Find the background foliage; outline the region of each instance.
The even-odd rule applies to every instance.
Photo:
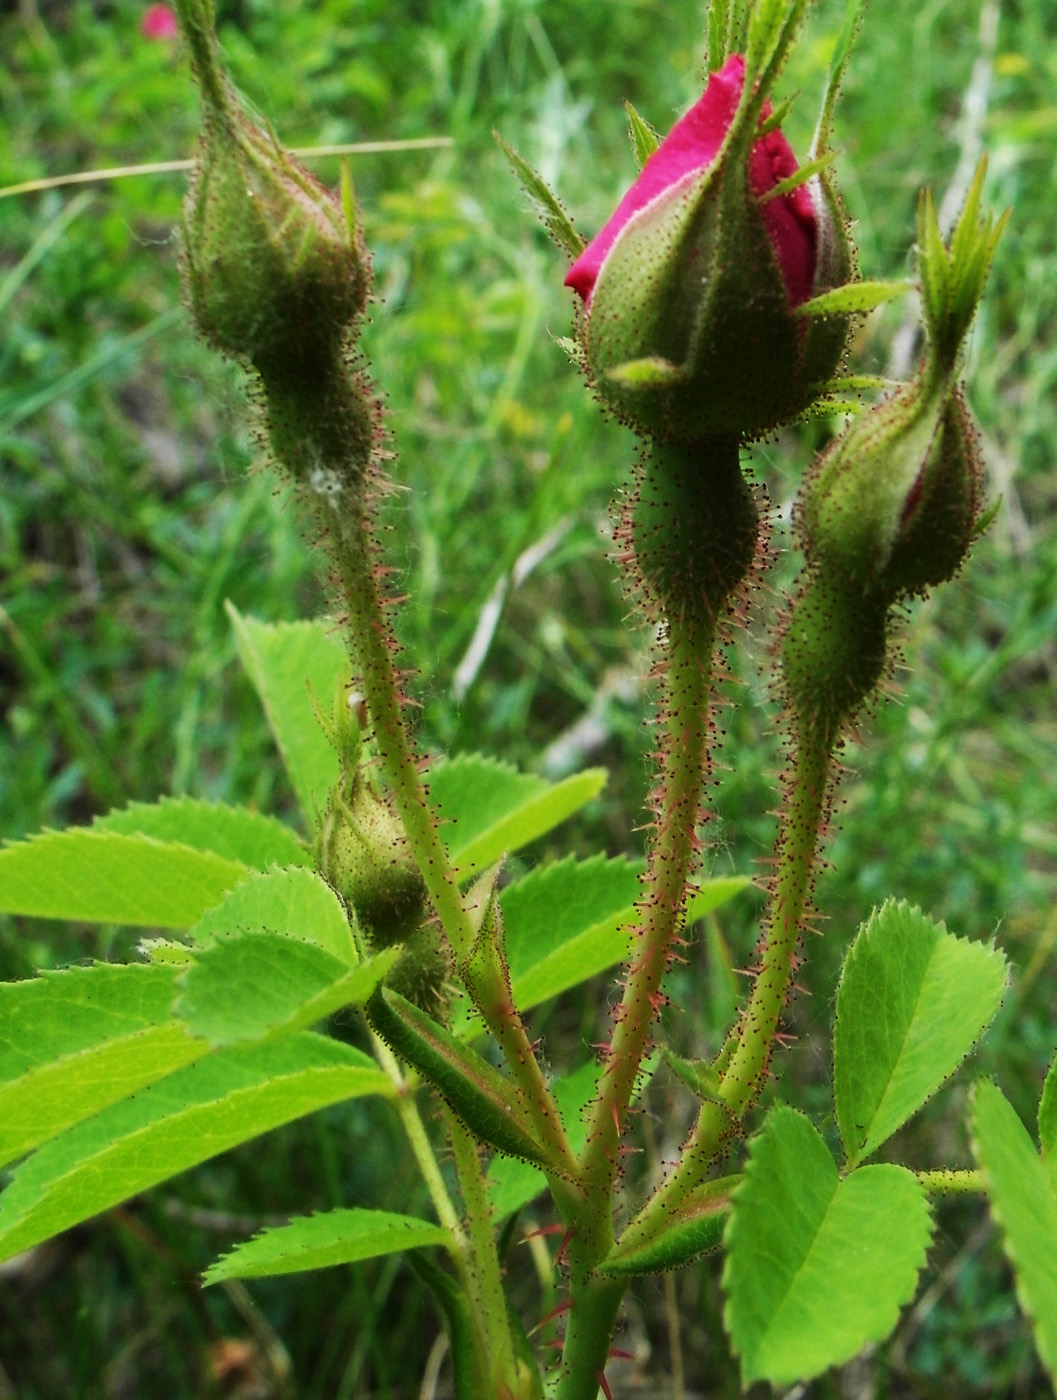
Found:
[[[553,777],[592,761],[611,769],[607,792],[527,863],[564,851],[634,852],[647,773],[645,637],[624,625],[627,606],[607,560],[608,508],[631,464],[631,438],[601,417],[551,338],[569,325],[562,259],[536,225],[489,134],[494,125],[538,166],[590,233],[634,174],[622,100],[663,130],[696,93],[702,58],[700,7],[633,0],[243,0],[219,5],[221,37],[237,81],[293,145],[444,134],[450,150],[363,157],[354,166],[380,292],[366,346],[390,404],[400,487],[387,506],[391,549],[411,595],[397,622],[418,678],[423,742],[436,752],[480,747]],[[6,837],[83,820],[115,803],[184,791],[288,814],[294,807],[250,687],[240,674],[223,602],[272,621],[320,613],[328,605],[282,488],[257,456],[238,376],[194,342],[177,307],[180,176],[154,176],[0,200],[0,829]],[[1020,973],[979,1060],[1028,1118],[1054,1041],[1055,726],[1057,266],[1051,196],[1057,169],[1057,14],[1045,0],[1007,4],[893,0],[868,12],[839,113],[840,174],[867,276],[904,272],[920,184],[946,192],[978,135],[990,150],[989,200],[1014,207],[974,338],[969,389],[1002,513],[962,576],[908,616],[898,693],[850,748],[831,868],[816,892],[825,919],[796,1016],[799,1039],[779,1070],[815,1110],[829,1102],[825,1043],[840,949],[872,904],[890,892],[918,903],[960,935],[998,936]],[[355,1103],[226,1156],[40,1250],[0,1280],[0,1396],[267,1395],[333,1397],[408,1395],[438,1318],[397,1260],[201,1292],[197,1273],[229,1238],[312,1206],[411,1204],[396,1133],[362,1138]],[[42,175],[187,156],[196,120],[195,98],[178,50],[140,34],[140,5],[24,1],[0,7],[0,188]],[[985,1212],[973,1201],[941,1206],[932,1281],[882,1353],[821,1385],[818,1394],[1030,1395],[1041,1385]],[[713,873],[752,873],[771,842],[772,781],[780,766],[761,670],[767,631],[796,562],[786,556],[734,652]],[[618,1384],[671,1374],[665,1306],[678,1294],[687,1385],[711,1396],[737,1393],[719,1333],[715,1268],[709,1263],[636,1291],[623,1344],[637,1357]],[[722,971],[751,961],[754,904],[744,896],[711,924],[674,997],[704,1007],[683,1048],[701,1050],[738,984]],[[10,920],[0,923],[0,975],[127,951],[129,932]],[[780,541],[798,473],[832,424],[757,450]],[[914,1165],[968,1164],[966,1141],[948,1126],[957,1083],[897,1150]],[[782,89],[817,89],[843,6],[823,0]],[[593,1034],[610,992],[544,1009],[552,1059]],[[902,304],[869,322],[855,350],[858,366],[885,371]],[[680,1136],[659,1075],[643,1129],[648,1157]],[[526,1313],[546,1311],[546,1288],[517,1249]],[[796,104],[786,130],[804,149],[815,113]],[[504,605],[487,651],[480,644],[490,598]]]

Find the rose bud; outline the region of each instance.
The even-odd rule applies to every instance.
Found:
[[[204,110],[199,154],[185,208],[183,266],[187,297],[196,328],[214,347],[246,364],[260,376],[268,436],[278,460],[335,505],[341,484],[319,462],[366,461],[376,426],[369,402],[356,385],[351,390],[343,362],[370,287],[370,260],[356,221],[351,187],[338,199],[243,111],[236,92],[219,66],[209,0],[176,0]]]
[[[960,352],[975,313],[1005,219],[979,218],[982,165],[948,248],[943,245],[930,196],[924,195],[919,211],[918,256],[928,347],[916,378],[860,416],[821,456],[808,474],[797,508],[798,528],[809,563],[832,578],[892,600],[920,593],[954,575],[979,529],[983,470],[976,435],[958,383]]]
[[[818,294],[844,284],[852,273],[852,255],[835,191],[825,172],[766,198],[798,171],[797,161],[781,130],[766,125],[772,108],[746,91],[744,58],[735,54],[710,79],[703,95],[653,153],[610,220],[572,265],[566,281],[585,301],[580,330],[584,360],[598,396],[637,431],[662,439],[692,441],[715,436],[758,437],[806,410],[839,362],[847,330],[847,316],[797,316],[796,309]]]

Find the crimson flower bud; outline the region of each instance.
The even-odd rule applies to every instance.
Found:
[[[847,316],[797,316],[798,306],[850,279],[853,260],[835,190],[825,174],[772,194],[798,171],[797,161],[780,128],[766,126],[772,110],[746,91],[744,58],[736,54],[710,78],[704,93],[648,160],[609,221],[573,264],[565,281],[584,299],[581,333],[584,360],[599,397],[637,431],[663,440],[692,441],[719,436],[756,437],[797,416],[812,403],[840,360],[847,329]]]

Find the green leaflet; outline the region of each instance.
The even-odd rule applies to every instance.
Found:
[[[0,850],[0,910],[29,916],[172,928],[188,928],[245,875],[244,864],[184,845],[90,828],[73,828],[63,832],[46,832]]]
[[[1006,962],[1000,951],[986,944],[960,939],[907,903],[889,901],[863,925],[847,956],[838,992],[835,1038],[835,1103],[842,1137],[851,1166],[867,1156],[908,1120],[958,1067],[999,1009],[1007,980]]]
[[[1013,1266],[1017,1295],[1022,1308],[1032,1323],[1037,1350],[1052,1380],[1057,1386],[1057,1200],[1052,1177],[1015,1111],[995,1084],[982,1080],[973,1091],[970,1120],[974,1154],[986,1177],[993,1216],[1001,1226],[1006,1253]]]
[[[292,829],[277,819],[249,809],[184,797],[164,797],[156,804],[133,803],[96,819],[91,830],[148,836],[163,842],[183,844],[196,850],[210,852],[253,869],[264,870],[270,865],[301,866],[310,864],[311,857],[307,847]]]
[[[497,1157],[491,1162],[487,1175],[490,1200],[495,1219],[502,1219],[527,1205],[546,1189],[546,1179],[543,1172],[529,1162],[511,1157]],[[586,1136],[585,1109],[595,1096],[601,1067],[594,1061],[589,1061],[574,1072],[554,1082],[551,1088],[562,1117],[571,1149],[575,1155],[582,1150]]]
[[[373,1027],[390,1048],[431,1082],[472,1132],[502,1152],[548,1168],[550,1164],[519,1101],[516,1087],[481,1057],[399,994],[379,988],[367,1004],[367,1015]]]
[[[500,892],[510,972],[515,1000],[524,1011],[608,969],[628,956],[631,933],[637,918],[633,902],[640,896],[639,863],[597,856],[578,863],[572,856],[540,868]],[[691,901],[687,913],[688,924],[721,906],[749,883],[744,877],[726,877],[704,882]]]
[[[450,1235],[443,1227],[417,1218],[380,1210],[358,1209],[339,1209],[293,1220],[283,1226],[264,1231],[225,1255],[208,1269],[203,1278],[207,1285],[231,1278],[265,1277],[351,1263],[385,1254],[431,1245],[450,1245]]]
[[[34,979],[0,985],[0,1164],[6,1164],[62,1131],[206,1054],[208,1047],[172,1018],[175,971],[161,967],[97,965],[45,973]]]
[[[730,1208],[730,1194],[742,1179],[735,1174],[710,1181],[689,1196],[666,1222],[662,1232],[644,1241],[636,1241],[633,1247],[622,1247],[620,1241],[599,1267],[601,1273],[634,1276],[680,1267],[720,1246]]]
[[[900,1308],[912,1298],[931,1237],[931,1220],[925,1192],[910,1171],[891,1165],[866,1166],[841,1179],[828,1148],[805,1116],[783,1105],[771,1111],[761,1133],[752,1141],[743,1184],[736,1190],[725,1236],[725,1323],[735,1351],[740,1355],[744,1386],[762,1378],[777,1386],[808,1379],[853,1357],[865,1344],[882,1340],[896,1323]]]
[[[258,693],[295,792],[308,830],[312,832],[325,807],[339,771],[338,757],[317,719],[313,701],[328,718],[341,688],[350,683],[349,661],[336,623],[322,621],[269,624],[240,614],[230,601],[225,605],[233,628],[241,662]]]
[[[174,1009],[191,1033],[216,1046],[289,1035],[318,1023],[342,1007],[363,1004],[403,951],[397,944],[353,969],[313,943],[273,933],[261,932],[224,937],[199,953],[190,969],[179,979],[183,990]]]
[[[442,823],[442,836],[463,879],[554,828],[597,795],[606,782],[606,770],[593,768],[552,785],[539,777],[521,772],[507,764],[477,755],[460,755],[431,769],[427,779],[431,797]]]
[[[234,932],[270,931],[313,942],[349,966],[355,966],[359,960],[348,918],[341,901],[330,886],[311,870],[296,868],[252,873],[227,893],[217,906],[207,911],[191,930],[190,937],[198,947],[209,946],[217,937]]]
[[[0,1197],[0,1259],[8,1258],[184,1170],[279,1125],[337,1101],[374,1093],[391,1094],[390,1080],[362,1053],[324,1037],[303,1033],[272,1045],[244,1047],[212,1054],[53,1138],[15,1170],[11,1183]]]

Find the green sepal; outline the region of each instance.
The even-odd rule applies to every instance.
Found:
[[[661,143],[660,135],[636,110],[630,101],[626,100],[624,105],[629,119],[629,135],[637,165],[641,169],[649,158]]]
[[[633,1276],[664,1271],[680,1267],[720,1247],[730,1206],[730,1194],[741,1180],[740,1175],[729,1175],[709,1182],[686,1198],[677,1209],[665,1218],[661,1229],[651,1237],[636,1240],[631,1248],[622,1247],[620,1241],[599,1267],[599,1272],[608,1275]]]
[[[689,1060],[679,1055],[667,1047],[662,1047],[661,1053],[665,1062],[680,1081],[698,1097],[719,1103],[723,1102],[719,1095],[719,1078],[712,1063],[705,1060]]]
[[[548,1171],[556,1168],[541,1147],[511,1083],[480,1056],[400,994],[378,988],[365,1007],[370,1024],[387,1045],[434,1086],[469,1130],[502,1153],[532,1162]]]
[[[569,216],[556,196],[532,165],[502,139],[497,131],[493,131],[493,136],[509,161],[520,184],[537,206],[539,214],[548,231],[557,244],[574,259],[583,251],[586,241],[575,228]]]
[[[793,314],[800,317],[810,317],[864,313],[913,290],[915,284],[908,280],[886,281],[875,280],[850,283],[822,293],[794,308]]]

